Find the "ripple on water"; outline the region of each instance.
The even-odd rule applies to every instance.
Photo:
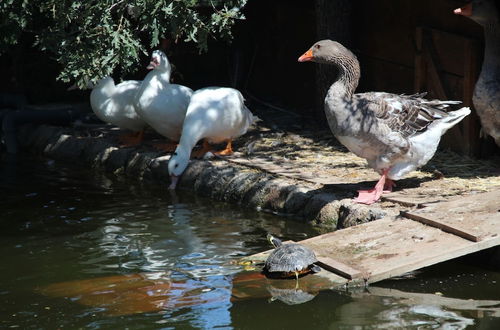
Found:
[[[41,328],[108,328],[112,329],[153,327],[210,329],[217,328],[352,328],[358,326],[369,328],[448,328],[459,329],[484,322],[486,329],[488,318],[472,317],[483,312],[449,310],[445,307],[411,303],[404,299],[392,298],[389,292],[381,297],[364,290],[360,293],[328,291],[319,293],[313,300],[301,305],[287,306],[278,301],[269,304],[266,298],[235,301],[232,296],[233,276],[240,267],[231,263],[234,259],[270,248],[265,235],[269,232],[285,239],[299,240],[317,233],[309,226],[235,206],[206,200],[181,192],[174,198],[163,189],[147,188],[109,179],[100,172],[61,167],[56,161],[48,167],[32,161],[13,165],[8,171],[0,169],[0,190],[7,193],[0,201],[0,251],[2,258],[0,277],[2,301],[0,327]],[[157,294],[154,286],[144,292],[131,290],[122,293],[129,299],[119,305],[120,296],[99,306],[97,295],[83,302],[83,294],[53,297],[42,296],[36,288],[67,282],[74,289],[74,283],[92,283],[104,279],[136,274],[165,282],[184,283],[194,291],[185,305],[176,305],[174,301],[160,295],[158,310],[117,316],[117,312],[130,307],[146,294]],[[408,291],[460,293],[462,299],[497,299],[499,275],[472,270],[456,271],[453,277],[444,280],[440,275],[453,273],[450,268],[434,273],[428,270],[412,279],[385,284],[400,290],[407,283]],[[107,289],[115,289],[114,282]]]

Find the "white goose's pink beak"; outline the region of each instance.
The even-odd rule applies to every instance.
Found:
[[[153,57],[150,62],[150,63],[147,67],[147,69],[151,70],[156,68],[159,64],[159,61],[157,57]]]
[[[175,190],[179,179],[179,176],[173,175],[171,175],[171,183],[168,188],[170,190]]]
[[[470,17],[472,14],[472,3],[468,3],[468,4],[460,8],[458,8],[454,10],[454,14],[459,15],[465,16],[466,17]]]

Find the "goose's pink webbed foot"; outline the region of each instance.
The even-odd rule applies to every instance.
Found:
[[[384,192],[391,192],[393,187],[396,185],[392,179],[387,178],[387,172],[390,170],[384,170],[383,174],[377,183],[374,188],[367,190],[358,190],[358,197],[354,200],[356,203],[360,203],[369,205],[374,203],[378,201]]]

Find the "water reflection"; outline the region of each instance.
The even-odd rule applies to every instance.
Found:
[[[334,290],[314,276],[301,277],[297,288],[295,280],[270,280],[261,275],[258,266],[255,271],[244,271],[234,260],[269,248],[265,233],[272,232],[286,239],[299,240],[314,234],[314,230],[306,225],[222,203],[216,203],[181,192],[173,196],[165,189],[135,185],[108,177],[101,172],[64,167],[57,163],[29,159],[0,170],[0,189],[5,193],[0,201],[1,212],[0,217],[0,295],[2,299],[0,327],[41,328],[144,328],[146,324],[152,328],[312,328],[350,329],[355,328],[458,328],[471,327],[500,328],[499,273],[458,266],[431,269],[399,281],[386,282],[385,286],[352,291]]]
[[[53,328],[62,325],[98,327],[109,325],[109,319],[95,320],[101,314],[112,315],[120,309],[125,315],[148,311],[135,308],[137,300],[147,297],[165,296],[167,290],[171,294],[180,294],[181,289],[172,287],[172,283],[188,285],[191,298],[179,305],[171,299],[153,300],[154,313],[148,316],[160,324],[182,322],[207,327],[230,324],[231,291],[232,281],[229,275],[235,273],[237,267],[230,262],[238,257],[256,252],[265,244],[265,232],[271,230],[287,237],[314,233],[308,226],[220,203],[216,204],[184,194],[169,195],[166,190],[142,187],[118,180],[112,180],[102,172],[68,168],[52,161],[19,158],[0,165],[0,189],[6,193],[0,204],[4,212],[0,215],[0,252],[4,257],[0,267],[0,294],[7,303],[0,306],[0,313],[11,316],[0,325],[30,327],[35,324],[41,327]],[[130,287],[126,290],[119,290],[122,276],[137,276],[133,274],[142,274],[141,280],[154,281],[148,286]],[[59,284],[63,285],[45,298],[39,294],[43,288],[55,288]],[[133,321],[129,320],[114,321],[116,327]],[[21,315],[36,315],[37,321],[29,318],[19,319]],[[94,287],[102,280],[108,287]],[[160,273],[164,274],[159,280],[150,277]],[[73,287],[84,291],[75,292]],[[159,311],[157,304],[162,304]]]
[[[272,297],[270,301],[278,300],[284,303],[289,305],[293,305],[305,303],[315,298],[317,292],[310,293],[301,289],[296,287],[292,288],[282,288],[276,287],[272,285],[268,285],[267,289]]]
[[[217,319],[220,325],[228,325],[227,320],[232,319],[234,325],[239,328],[238,320],[243,317],[245,312],[254,315],[269,313],[273,320],[255,319],[252,324],[258,327],[265,327],[268,321],[274,322],[279,320],[293,327],[294,323],[311,322],[311,317],[318,314],[322,317],[333,313],[334,317],[328,320],[315,320],[322,324],[326,321],[334,328],[364,327],[369,328],[411,328],[415,327],[463,329],[472,325],[497,323],[500,315],[500,300],[475,300],[444,297],[439,294],[408,292],[378,287],[362,288],[348,291],[340,289],[328,290],[330,283],[322,279],[317,275],[309,275],[299,279],[300,285],[294,280],[271,280],[258,272],[242,272],[229,276],[211,276],[199,279],[192,279],[177,273],[149,273],[114,276],[52,284],[43,288],[39,292],[46,295],[56,297],[69,297],[74,301],[92,308],[99,308],[107,315],[124,315],[156,312],[170,319],[178,313],[185,313],[192,316],[192,321],[199,325],[204,319],[203,327],[215,325]],[[287,305],[294,306],[300,304],[300,315],[291,313],[284,321],[283,316],[287,310],[281,307]],[[316,314],[307,315],[303,313],[314,309]],[[182,314],[183,319],[188,315]]]

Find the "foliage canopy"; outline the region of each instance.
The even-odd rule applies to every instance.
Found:
[[[216,0],[1,0],[0,5],[0,53],[17,44],[23,33],[31,34],[36,46],[42,50],[50,52],[62,68],[57,78],[65,82],[76,81],[79,87],[84,87],[89,82],[93,82],[112,73],[117,67],[122,74],[133,72],[137,65],[140,53],[158,46],[162,38],[195,42],[200,51],[206,51],[209,38],[231,39],[231,28],[237,19],[243,19],[241,9],[247,0],[230,0],[226,1]]]

